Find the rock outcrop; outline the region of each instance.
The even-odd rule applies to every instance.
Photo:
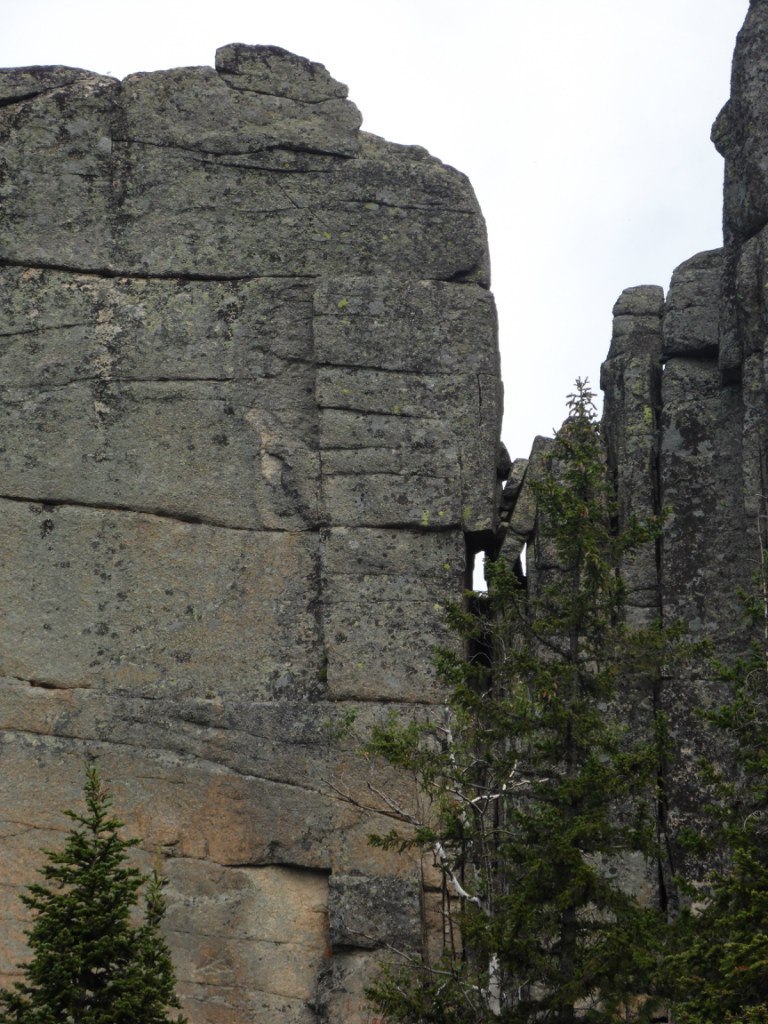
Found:
[[[232,45],[218,51],[216,68],[190,68],[113,80],[72,68],[31,68],[0,72],[0,545],[0,976],[5,981],[24,952],[19,891],[66,824],[59,810],[78,801],[84,757],[97,756],[148,862],[160,851],[171,882],[168,931],[191,1024],[349,1024],[367,1019],[361,991],[383,946],[418,944],[428,906],[419,883],[420,866],[371,848],[367,766],[344,737],[351,715],[363,731],[390,712],[410,714],[441,702],[430,650],[445,634],[443,605],[462,591],[474,552],[501,550],[515,564],[529,543],[528,572],[536,574],[537,514],[531,485],[551,442],[537,438],[530,461],[497,456],[501,392],[484,226],[468,181],[418,148],[396,146],[361,132],[359,114],[323,67],[273,48]],[[667,512],[662,538],[625,569],[632,618],[686,622],[692,639],[709,638],[724,658],[746,645],[739,597],[767,540],[768,0],[753,0],[734,58],[732,94],[712,133],[725,162],[724,246],[689,259],[676,270],[667,296],[655,285],[626,289],[615,306],[613,339],[603,370],[605,439],[622,517]],[[679,825],[697,823],[696,758],[713,747],[698,710],[720,700],[722,684],[704,658],[679,667],[642,699],[626,696],[633,728],[649,731],[664,712],[676,750],[658,823],[668,842],[656,873],[632,881],[673,902]]]
[[[612,340],[600,381],[605,394],[603,423],[609,464],[616,482],[621,516],[665,513],[662,539],[624,569],[629,591],[629,613],[638,623],[661,617],[666,624],[684,622],[691,640],[709,640],[722,661],[744,653],[749,643],[739,591],[748,587],[768,537],[768,386],[766,374],[768,351],[768,269],[768,0],[753,0],[734,55],[731,97],[713,125],[713,141],[725,159],[724,244],[721,249],[697,254],[676,269],[666,298],[660,286],[629,287],[616,302]],[[682,825],[698,827],[701,801],[696,764],[700,756],[729,757],[720,739],[708,729],[699,712],[721,702],[726,693],[708,658],[701,655],[659,681],[658,690],[631,709],[633,728],[649,730],[659,712],[667,717],[674,751],[658,825],[669,846],[660,859],[660,902],[677,899],[671,877],[673,869],[697,874],[697,865],[686,862],[675,840]],[[512,557],[524,543],[536,541],[535,516],[525,475],[502,514],[515,538]],[[528,560],[532,573],[537,571],[535,558]]]
[[[645,510],[653,499],[667,515],[657,555],[655,595],[645,582],[653,579],[650,565],[637,591],[657,606],[666,622],[684,621],[693,640],[709,639],[718,657],[725,660],[745,651],[749,640],[739,590],[750,586],[766,536],[768,390],[765,377],[767,304],[763,284],[762,250],[768,218],[768,91],[763,73],[768,53],[768,2],[753,0],[735,49],[731,98],[715,122],[712,139],[725,159],[724,248],[698,254],[677,268],[656,325],[635,315],[632,329],[638,339],[626,347],[617,329],[604,370],[607,433],[620,453],[617,462],[624,504]],[[683,862],[674,840],[681,824],[696,826],[701,801],[694,768],[698,756],[711,755],[718,738],[709,732],[698,711],[718,703],[725,694],[707,659],[698,659],[661,682],[657,706],[668,718],[675,750],[674,769],[667,780],[669,819],[661,823],[669,832],[672,859]],[[627,409],[632,401],[636,409],[622,421],[619,408]],[[643,378],[643,389],[627,385]]]
[[[0,71],[0,957],[0,984],[24,955],[19,891],[68,824],[60,810],[79,802],[85,757],[97,756],[119,812],[143,841],[148,864],[161,851],[170,883],[168,925],[184,1007],[192,1024],[351,1022],[363,1018],[361,989],[380,946],[419,941],[421,925],[414,866],[368,847],[373,821],[350,801],[368,802],[366,765],[340,736],[351,712],[363,731],[387,713],[441,700],[431,667],[432,645],[445,639],[443,606],[463,591],[470,552],[489,546],[496,529],[501,388],[484,224],[467,179],[415,147],[400,147],[359,131],[360,113],[322,66],[271,47],[232,45],[219,49],[215,66],[130,76],[122,82],[65,66]]]

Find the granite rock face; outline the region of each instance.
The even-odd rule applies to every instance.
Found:
[[[500,496],[497,466],[501,389],[484,224],[468,181],[418,148],[397,146],[361,132],[359,112],[323,67],[277,49],[236,44],[219,49],[215,68],[189,68],[113,79],[61,66],[0,71],[0,511],[0,984],[24,955],[19,889],[34,878],[40,847],[55,847],[67,823],[60,809],[78,804],[85,756],[97,756],[120,813],[143,840],[148,864],[160,849],[170,881],[168,925],[185,1010],[192,1024],[330,1024],[368,1019],[361,992],[382,946],[418,942],[421,928],[413,865],[368,847],[376,822],[354,805],[369,802],[367,766],[336,727],[354,713],[362,733],[391,710],[409,714],[442,700],[431,664],[432,646],[446,640],[443,607],[465,584],[468,555],[495,534]]]
[[[733,63],[732,94],[713,127],[713,141],[725,159],[724,247],[693,256],[675,270],[667,296],[655,285],[626,289],[614,307],[613,336],[600,381],[605,394],[603,425],[608,462],[617,485],[620,518],[666,512],[661,539],[623,569],[628,588],[628,614],[638,625],[659,618],[667,624],[683,621],[693,641],[709,639],[719,659],[726,660],[746,651],[748,641],[739,589],[748,587],[766,541],[768,481],[768,178],[768,0],[753,0],[738,39]],[[668,848],[661,853],[657,899],[663,904],[678,899],[671,878],[677,869],[695,876],[699,866],[685,860],[675,840],[681,826],[699,827],[701,799],[694,765],[702,754],[727,764],[729,753],[722,739],[709,731],[698,712],[721,702],[726,695],[710,661],[703,656],[679,667],[640,702],[624,694],[633,730],[649,731],[658,712],[667,715],[674,749],[658,825]],[[514,559],[522,544],[537,541],[535,510],[526,506],[524,485],[502,511],[507,523],[519,522],[511,554]]]

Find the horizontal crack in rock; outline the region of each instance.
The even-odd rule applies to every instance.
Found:
[[[116,267],[103,267],[97,268],[63,264],[54,262],[18,260],[0,257],[0,268],[4,267],[50,271],[107,279],[124,278],[129,280],[190,281],[208,282],[290,280],[315,280],[321,277],[320,273],[308,273],[304,274],[296,272],[281,274],[250,273],[246,274],[219,274],[182,271],[145,272]]]
[[[262,526],[258,527],[239,526],[211,519],[168,512],[162,510],[138,508],[117,504],[84,502],[71,499],[55,499],[16,495],[0,495],[0,500],[25,505],[40,505],[47,509],[64,507],[151,517],[175,522],[187,525],[229,530],[237,532],[254,533],[287,533],[312,532],[314,528],[309,526],[304,530]]]

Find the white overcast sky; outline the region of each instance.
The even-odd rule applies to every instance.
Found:
[[[563,419],[564,399],[577,376],[588,377],[596,388],[610,337],[612,304],[624,287],[650,282],[667,288],[673,267],[696,252],[720,245],[722,162],[709,141],[710,124],[727,98],[733,42],[748,10],[748,0],[129,0],[0,0],[0,66],[63,63],[117,76],[177,66],[213,64],[215,48],[229,42],[275,44],[325,64],[334,77],[346,83],[364,118],[363,128],[396,142],[418,144],[470,176],[488,223],[506,394],[504,437],[513,457],[527,455],[534,434],[551,432]]]

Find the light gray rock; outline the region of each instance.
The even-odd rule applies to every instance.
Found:
[[[449,282],[415,279],[392,274],[369,277],[327,277],[314,294],[314,320],[316,352],[319,359],[334,364],[422,374],[441,374],[471,378],[480,373],[498,375],[498,355],[485,346],[476,346],[477,328],[492,334],[496,328],[495,306],[489,292]],[[413,346],[414,334],[424,338],[425,346]]]
[[[613,316],[617,318],[625,316],[632,317],[637,323],[637,318],[647,317],[656,318],[660,317],[664,311],[664,296],[663,289],[656,285],[641,285],[625,289],[619,297],[613,307]]]
[[[247,691],[257,698],[318,694],[322,646],[314,607],[318,599],[319,544],[317,534],[228,529],[128,511],[84,507],[69,503],[44,505],[23,500],[2,500],[0,588],[4,626],[0,636],[0,673],[48,687],[86,687],[134,692],[145,699],[172,693],[199,695]]]
[[[124,82],[67,69],[6,73],[7,87],[20,101],[0,109],[0,257],[18,264],[154,276],[216,278],[394,272],[435,279],[467,279],[487,286],[489,276],[484,226],[468,180],[416,147],[397,146],[358,132],[361,117],[341,86],[310,62],[270,47],[224,47],[221,70],[192,68],[130,76]]]
[[[159,146],[233,158],[278,150],[296,150],[328,156],[354,156],[359,149],[358,132],[362,119],[354,104],[337,96],[322,99],[308,87],[304,91],[287,88],[277,92],[271,90],[276,80],[270,75],[263,82],[256,76],[235,72],[234,76],[224,77],[211,68],[202,67],[131,75],[121,84],[121,121],[115,141],[135,146]],[[250,63],[257,70],[273,60],[271,48],[258,48]],[[300,72],[309,64],[287,54],[280,63]],[[327,83],[341,89],[326,73]],[[320,77],[315,75],[311,77],[312,86]]]

